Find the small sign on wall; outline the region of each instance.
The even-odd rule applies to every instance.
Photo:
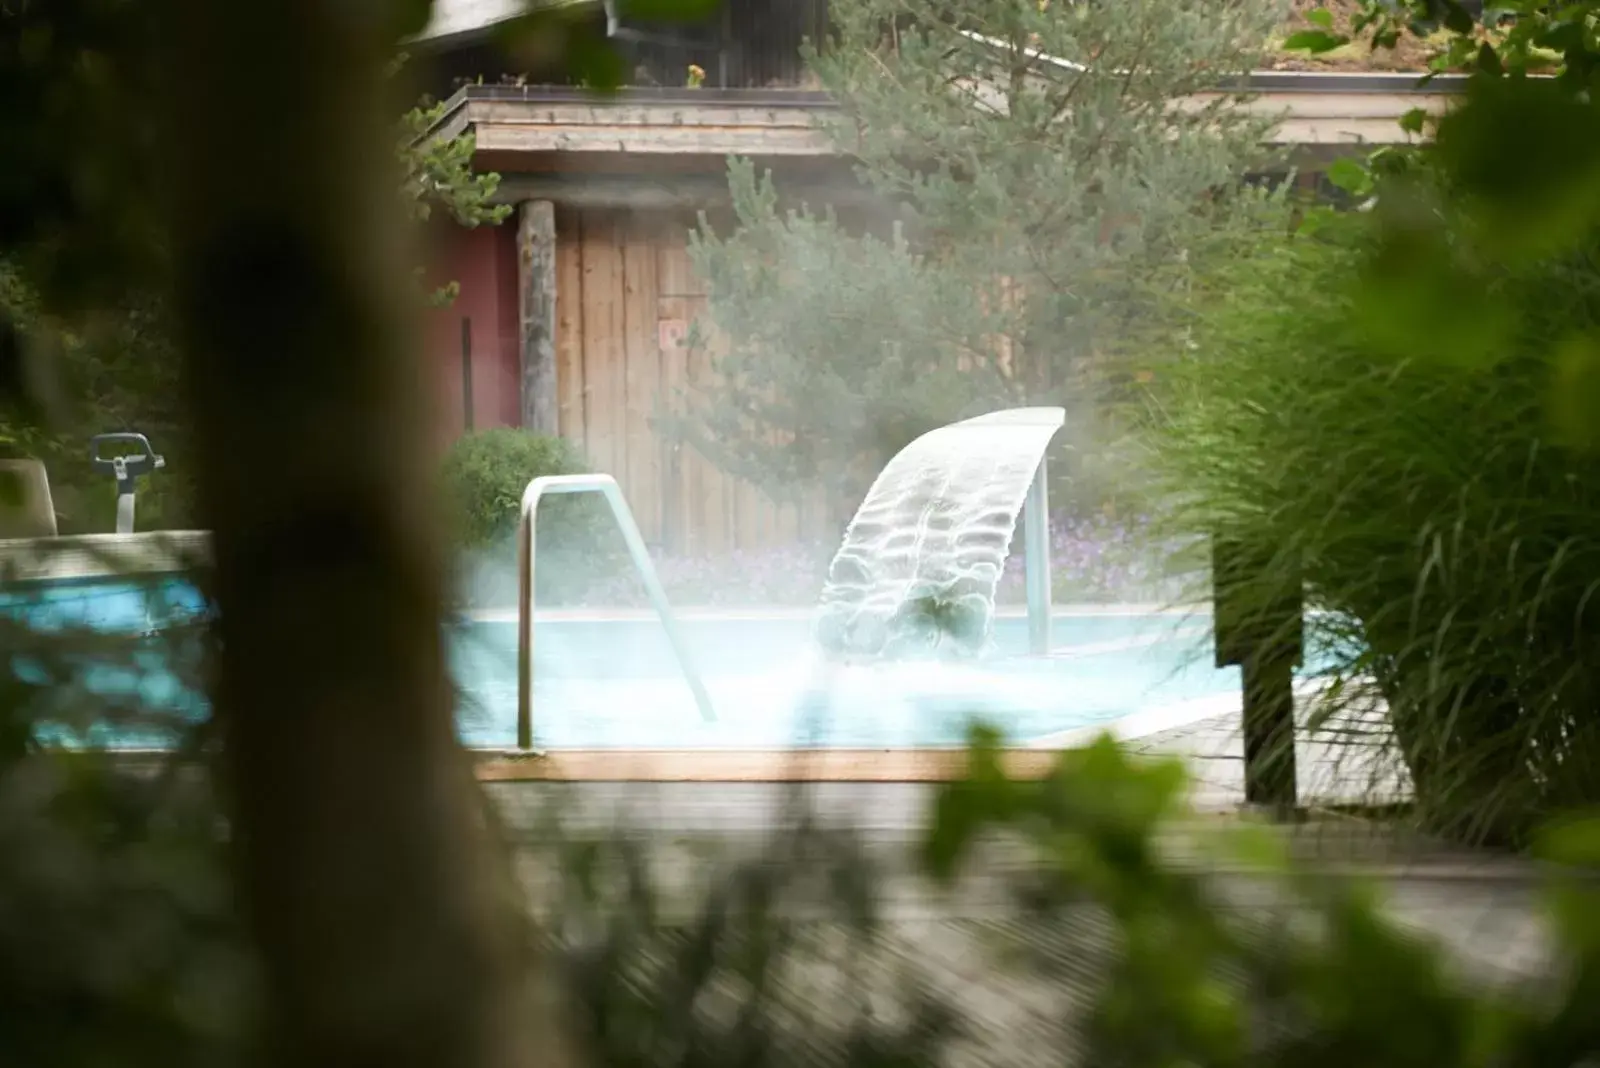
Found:
[[[661,352],[672,352],[687,346],[688,321],[681,319],[658,319],[658,344]]]

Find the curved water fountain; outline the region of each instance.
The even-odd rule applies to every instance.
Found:
[[[1062,408],[1021,408],[995,412],[942,427],[917,439],[895,456],[877,477],[847,530],[824,587],[813,636],[822,652],[853,661],[884,661],[932,650],[973,654],[988,644],[993,621],[995,592],[1019,514],[1027,500],[1026,548],[1030,643],[1033,653],[1048,653],[1050,605],[1045,449],[1065,420]],[[608,475],[535,478],[524,495],[519,545],[517,745],[522,750],[532,746],[535,515],[540,498],[547,492],[604,492],[667,635],[673,657],[706,722],[715,722],[710,695],[702,681],[619,488]],[[839,687],[852,691],[859,704],[881,708],[895,700],[941,696],[992,691],[996,680],[909,664],[912,675],[878,662],[865,672],[829,670],[805,683],[768,676],[751,682],[764,696],[744,696],[744,703],[770,704],[778,692],[798,687],[806,704],[818,707]]]
[[[1029,499],[1027,541],[1029,615],[1035,653],[1048,648],[1049,582],[1044,453],[1066,414],[1059,406],[1002,410],[954,423],[922,435],[898,453],[876,478],[831,562],[816,621],[817,644],[836,657],[880,659],[936,651],[971,655],[983,649],[992,627],[996,589],[1023,502]]]

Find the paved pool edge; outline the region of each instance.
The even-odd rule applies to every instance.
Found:
[[[480,781],[723,782],[941,782],[957,780],[966,774],[966,755],[963,746],[928,746],[911,748],[667,749],[555,749],[539,753],[483,749],[470,749]],[[1120,741],[1134,740],[1240,711],[1239,694],[1222,694],[1139,710],[1119,718],[1014,744],[1002,751],[1002,764],[1011,776],[1033,780],[1049,773],[1059,751],[1082,747],[1108,733]]]
[[[1056,605],[1052,610],[1052,618],[1081,618],[1147,616],[1172,617],[1209,617],[1211,610],[1208,604],[1186,605],[1127,603],[1089,603]],[[807,621],[814,617],[815,607],[751,607],[673,606],[674,616],[681,621],[720,622]],[[534,622],[652,622],[659,619],[653,609],[614,608],[560,608],[535,610]],[[518,611],[514,608],[468,610],[452,613],[453,618],[467,622],[510,624],[518,621]],[[1008,606],[996,608],[997,619],[1024,619],[1027,615],[1026,606]]]

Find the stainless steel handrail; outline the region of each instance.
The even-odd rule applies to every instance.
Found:
[[[717,720],[711,701],[695,667],[631,511],[613,477],[605,474],[542,476],[529,482],[522,497],[518,536],[519,576],[517,747],[525,750],[532,749],[533,642],[535,539],[535,521],[538,504],[546,493],[599,493],[605,498],[665,631],[701,715],[707,723]]]
[[[1049,529],[1048,478],[1047,461],[1041,456],[1024,505],[1024,547],[1025,579],[1031,652],[1035,655],[1049,654],[1052,640],[1052,594]]]

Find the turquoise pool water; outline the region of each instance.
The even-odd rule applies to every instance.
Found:
[[[1237,670],[1213,668],[1207,620],[1156,614],[1065,614],[1054,619],[1054,652],[1048,657],[1026,657],[1026,620],[1015,617],[997,621],[992,653],[974,664],[911,662],[844,668],[827,665],[812,655],[808,620],[791,615],[684,615],[684,634],[716,707],[717,722],[705,723],[697,712],[659,623],[642,618],[541,618],[536,622],[534,716],[536,743],[548,748],[752,748],[807,744],[840,747],[936,746],[960,743],[970,719],[981,716],[1021,743],[1077,728],[1106,724],[1139,711],[1238,691]],[[199,595],[183,581],[169,578],[145,588],[114,581],[74,582],[0,592],[0,610],[42,626],[77,625],[118,633],[148,647],[136,671],[106,671],[91,685],[106,694],[142,692],[147,702],[203,715],[199,695],[184,693],[154,653],[160,639],[139,636],[194,616],[205,608]],[[457,726],[465,744],[504,749],[515,743],[515,622],[461,617],[445,628],[452,672],[461,695]],[[115,747],[164,744],[162,731],[98,728],[86,740]]]

